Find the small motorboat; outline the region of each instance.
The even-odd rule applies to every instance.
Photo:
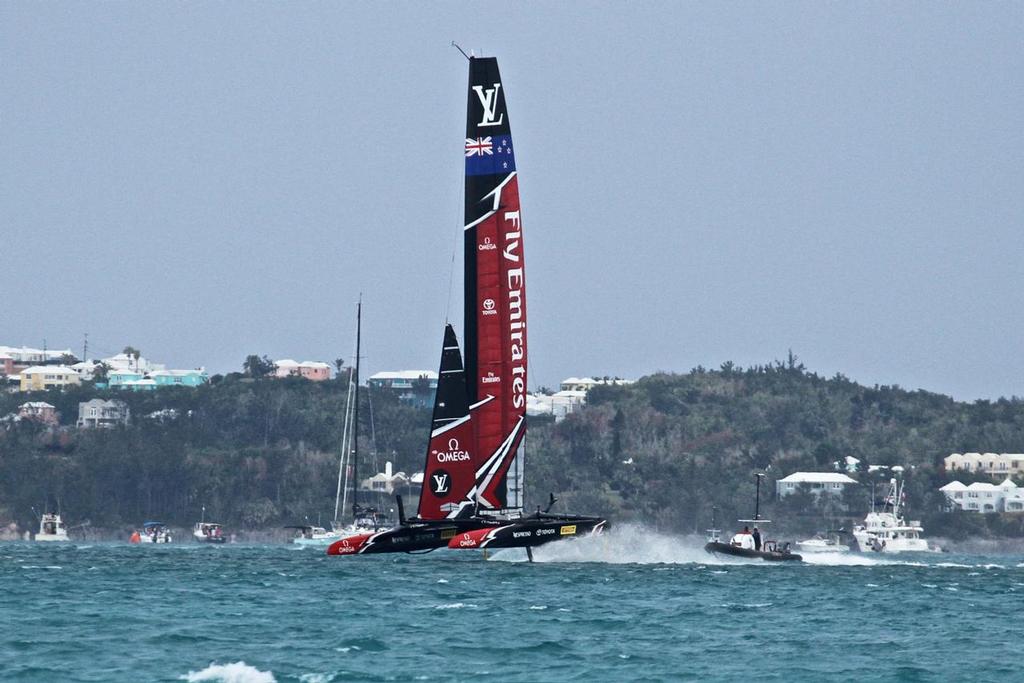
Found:
[[[714,554],[721,554],[750,559],[761,559],[767,561],[802,561],[803,557],[790,551],[790,542],[783,543],[773,540],[766,540],[762,542],[760,551],[756,547],[751,533],[737,532],[727,544],[718,540],[708,542],[705,546],[705,550]]]
[[[846,533],[844,529],[839,529],[817,534],[812,538],[797,542],[796,549],[802,552],[849,552],[850,546],[844,543],[841,535]]]
[[[343,537],[341,531],[328,530],[320,526],[308,525],[291,525],[284,528],[295,530],[295,534],[292,539],[292,543],[299,545],[324,546],[328,546]]]
[[[195,524],[193,530],[193,536],[196,541],[205,543],[222,544],[228,540],[223,533],[222,525],[218,523],[211,523],[205,522],[205,506],[202,506],[202,512],[201,521]]]
[[[194,539],[200,542],[208,543],[221,544],[226,543],[227,538],[223,533],[223,528],[221,524],[215,523],[200,522],[195,524],[193,532]]]
[[[35,536],[35,541],[46,542],[66,542],[70,540],[67,531],[67,529],[59,514],[49,513],[44,513],[41,517],[39,532]]]
[[[153,521],[148,521],[144,523],[142,532],[134,531],[130,539],[130,543],[141,543],[145,544],[152,543],[159,543],[168,544],[172,542],[172,536],[170,531],[164,523]]]
[[[758,559],[766,561],[802,561],[802,556],[791,551],[789,542],[784,542],[768,539],[762,540],[757,524],[768,524],[772,521],[761,518],[759,512],[759,496],[761,479],[766,475],[757,472],[757,480],[755,504],[755,511],[753,519],[738,520],[745,524],[744,529],[733,535],[729,542],[724,542],[719,538],[720,530],[713,528],[708,530],[708,541],[704,547],[705,551],[717,555],[727,555],[747,559]],[[712,527],[714,527],[714,509],[713,507]],[[755,524],[752,531],[749,524]]]

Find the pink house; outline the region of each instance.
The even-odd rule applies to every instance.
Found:
[[[14,374],[14,359],[8,355],[0,355],[0,375],[6,376],[9,375]]]
[[[312,381],[321,381],[329,379],[331,374],[330,365],[323,362],[306,361],[299,363],[291,359],[283,359],[274,362],[275,368],[274,377],[299,376]]]
[[[44,402],[27,402],[19,406],[18,416],[22,419],[30,420],[53,426],[58,425],[58,418],[55,406]]]

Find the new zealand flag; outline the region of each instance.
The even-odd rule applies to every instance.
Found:
[[[501,174],[506,174],[515,170],[515,166],[511,135],[500,135],[472,138],[466,138],[465,143],[466,174],[471,176]]]

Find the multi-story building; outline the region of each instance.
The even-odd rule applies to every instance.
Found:
[[[0,346],[0,356],[6,356],[12,358],[13,364],[26,367],[37,365],[55,364],[75,357],[70,349],[41,349],[22,346],[23,347]]]
[[[195,387],[204,384],[209,380],[206,371],[201,368],[193,370],[162,370],[150,372],[148,377],[155,382],[155,387],[172,386],[178,386]]]
[[[107,385],[112,388],[125,387],[131,387],[143,380],[143,374],[132,369],[120,368],[110,368],[107,374]]]
[[[965,454],[954,453],[944,458],[944,465],[947,472],[964,471],[999,476],[1015,475],[1024,472],[1024,453],[984,453],[970,452]]]
[[[945,496],[950,506],[955,509],[984,513],[1009,512],[1024,512],[1024,490],[1017,486],[1008,476],[1002,483],[998,485],[986,482],[976,482],[966,485],[959,481],[953,481],[939,489]]]
[[[55,407],[49,403],[36,401],[38,402],[27,402],[19,406],[18,415],[20,419],[33,421],[52,426],[56,426],[59,421],[58,414]]]
[[[69,367],[60,365],[45,365],[41,366],[33,366],[20,371],[20,391],[37,391],[80,384],[80,376],[75,370]]]
[[[797,492],[804,487],[816,496],[825,494],[839,497],[849,485],[857,485],[857,481],[847,475],[837,472],[796,472],[776,481],[776,492],[778,497],[782,498]]]
[[[405,370],[401,371],[384,371],[376,373],[368,378],[367,383],[370,387],[395,393],[401,401],[415,405],[428,407],[432,404],[438,378],[437,372],[428,370]]]
[[[280,378],[292,376],[299,376],[314,381],[322,381],[330,379],[331,371],[331,367],[328,363],[317,361],[304,361],[300,363],[290,359],[284,359],[274,362],[275,369],[274,376]]]
[[[552,415],[557,423],[573,412],[585,404],[586,392],[581,390],[563,390],[552,394],[527,394],[526,411],[528,416]]]
[[[143,356],[136,357],[125,353],[121,353],[110,357],[102,359],[101,362],[105,363],[110,370],[122,370],[138,372],[143,375],[156,371],[166,370],[166,365],[154,363]]]
[[[125,402],[115,399],[108,400],[100,399],[93,399],[89,401],[79,403],[79,414],[77,422],[77,426],[81,428],[93,428],[97,427],[106,428],[128,425],[130,418],[130,408]]]
[[[619,378],[570,377],[561,382],[560,387],[561,391],[581,391],[585,393],[595,386],[604,385],[612,385],[616,386],[633,384],[636,380],[631,380]]]

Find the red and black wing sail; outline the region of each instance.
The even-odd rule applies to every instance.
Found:
[[[444,519],[470,514],[472,510],[471,492],[476,482],[476,467],[474,455],[475,441],[466,389],[466,380],[460,351],[454,330],[449,323],[445,329],[431,429],[418,512],[420,519]]]
[[[527,365],[526,304],[522,228],[517,176],[505,92],[495,58],[471,58],[465,148],[465,305],[467,393],[470,403],[474,405],[473,420],[476,432],[477,487],[473,494],[481,508],[500,509],[521,507],[522,460],[520,455],[525,429]]]

